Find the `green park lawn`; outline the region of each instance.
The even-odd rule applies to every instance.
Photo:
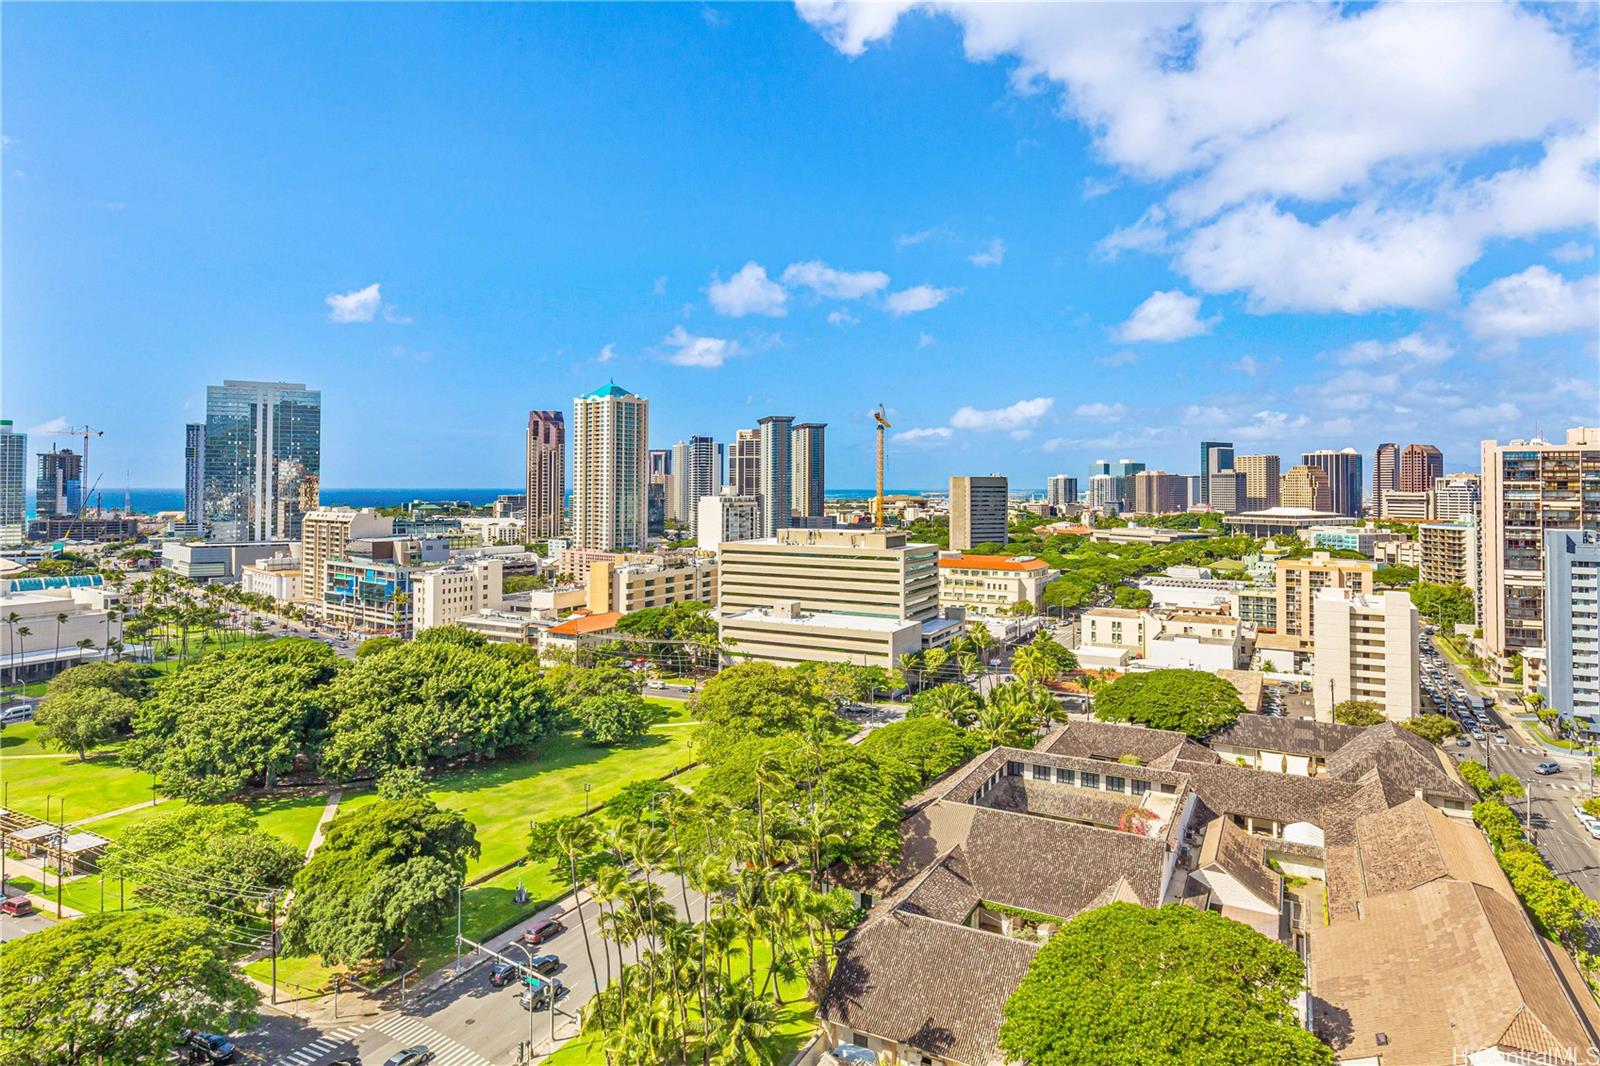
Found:
[[[0,760],[0,782],[4,783],[5,807],[35,817],[57,819],[61,817],[61,803],[65,802],[65,820],[74,822],[102,813],[149,801],[152,797],[152,778],[148,775],[123,766],[117,754],[106,754],[80,761],[75,755],[67,758],[25,758]]]
[[[0,730],[0,762],[15,756],[28,756],[43,755],[76,758],[76,754],[44,746],[39,739],[39,728],[35,723],[28,722],[8,726]],[[121,745],[120,741],[101,745],[96,751],[116,751]]]
[[[787,1063],[816,1030],[815,1005],[805,999],[806,981],[802,977],[780,982],[785,1005],[779,1008],[774,1031],[765,1043],[772,1052],[772,1062]],[[596,1035],[575,1037],[543,1061],[543,1066],[605,1066],[606,1062],[601,1040]],[[755,945],[755,971],[759,982],[771,953],[766,941],[758,940]],[[744,952],[741,946],[735,953],[734,974],[741,974],[745,971]],[[698,1013],[691,1002],[690,1008],[691,1016]]]

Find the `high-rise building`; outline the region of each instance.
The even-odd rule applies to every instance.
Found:
[[[562,536],[563,531],[563,514],[566,492],[566,439],[564,413],[558,410],[535,410],[529,412],[525,436],[526,510],[524,522],[526,541],[531,542]]]
[[[1373,513],[1383,515],[1384,495],[1388,492],[1400,488],[1400,449],[1397,443],[1388,442],[1379,444],[1375,450],[1370,503]]]
[[[650,538],[664,536],[666,523],[671,480],[671,459],[669,449],[649,449],[648,454],[647,517],[647,533]]]
[[[36,514],[40,517],[71,517],[79,514],[84,505],[81,456],[69,449],[61,449],[37,454],[36,501]]]
[[[697,546],[703,550],[716,550],[722,543],[755,539],[758,535],[761,516],[759,496],[735,494],[731,486],[726,486],[719,495],[701,497],[697,504]]]
[[[1443,476],[1436,480],[1431,490],[1433,513],[1438,520],[1452,522],[1465,520],[1477,523],[1481,510],[1481,477],[1476,473],[1459,473]]]
[[[1047,483],[1047,502],[1055,506],[1062,506],[1078,503],[1078,478],[1064,474],[1049,476]]]
[[[1443,460],[1441,451],[1435,445],[1414,443],[1406,446],[1400,457],[1398,481],[1398,488],[1403,491],[1417,492],[1430,490],[1435,482],[1443,474]]]
[[[1308,465],[1293,466],[1281,479],[1279,491],[1280,506],[1288,508],[1302,508],[1327,513],[1334,513],[1330,486],[1326,472],[1320,467]]]
[[[1312,694],[1316,719],[1331,723],[1335,705],[1348,700],[1371,702],[1391,721],[1406,721],[1420,713],[1418,665],[1419,615],[1407,592],[1393,591],[1369,594],[1338,588],[1325,588],[1316,595]]]
[[[611,383],[575,399],[573,435],[574,472],[573,501],[574,547],[607,551],[642,548],[648,537],[647,485],[649,401]]]
[[[1247,485],[1246,474],[1230,469],[1214,471],[1211,475],[1209,492],[1210,496],[1209,504],[1215,512],[1223,514],[1235,514],[1248,510]]]
[[[1245,478],[1245,500],[1241,511],[1258,511],[1280,507],[1280,458],[1276,455],[1264,454],[1236,455],[1233,468]]]
[[[304,601],[321,611],[327,600],[329,562],[346,558],[351,541],[387,537],[393,534],[394,518],[378,514],[373,508],[329,507],[310,511],[302,517],[300,562],[301,568],[300,593]]]
[[[1484,609],[1481,621],[1487,650],[1501,657],[1546,644],[1543,605],[1545,572],[1544,553],[1545,533],[1550,530],[1600,530],[1600,426],[1568,429],[1565,443],[1514,440],[1505,445],[1485,440],[1481,447],[1482,495],[1481,541]]]
[[[184,521],[186,526],[194,532],[203,532],[204,511],[205,444],[206,423],[187,423],[185,433],[184,464]]]
[[[25,541],[25,480],[27,445],[26,434],[14,431],[12,420],[0,420],[0,548],[22,546]]]
[[[1419,491],[1415,492],[1398,489],[1390,489],[1385,492],[1380,514],[1382,518],[1403,521],[1426,521],[1435,517],[1431,510],[1431,493]]]
[[[1481,618],[1481,564],[1478,529],[1475,520],[1448,522],[1425,522],[1417,527],[1417,538],[1420,555],[1419,580],[1435,584],[1461,584],[1473,592],[1476,617]]]
[[[1119,490],[1118,479],[1108,474],[1092,474],[1088,480],[1089,485],[1088,504],[1090,508],[1115,513],[1121,509],[1121,502],[1118,495]]]
[[[318,507],[320,484],[321,392],[297,383],[228,380],[207,388],[203,497],[208,538],[220,542],[259,542],[277,539],[299,540],[303,515]]]
[[[1115,507],[1118,511],[1131,509],[1133,505],[1133,476],[1147,468],[1145,463],[1124,458],[1116,461],[1096,460],[1091,465],[1091,481],[1093,476],[1107,476],[1114,479],[1114,497]]]
[[[723,486],[723,448],[709,437],[693,435],[687,443],[684,465],[674,479],[674,488],[681,482],[685,508],[684,523],[693,535],[697,530],[699,501],[706,497],[719,495]]]
[[[1187,485],[1183,475],[1172,474],[1162,471],[1142,471],[1132,476],[1134,498],[1132,512],[1140,514],[1155,515],[1181,513],[1187,509]]]
[[[1006,544],[1008,539],[1008,480],[1003,475],[984,476],[951,476],[949,484],[949,546],[951,550],[967,551],[982,543]]]
[[[1352,447],[1338,451],[1326,449],[1303,453],[1301,463],[1322,469],[1327,476],[1332,512],[1357,517],[1361,514],[1363,485],[1361,456]]]
[[[690,444],[686,441],[678,441],[670,450],[672,472],[667,480],[667,521],[687,529],[691,523],[689,513],[695,505],[695,497],[691,489],[690,460]]]
[[[1212,475],[1223,470],[1234,470],[1234,447],[1231,442],[1203,441],[1200,444],[1200,477],[1201,483],[1200,502],[1210,504],[1210,479]]]
[[[795,423],[792,432],[792,472],[791,479],[792,499],[791,506],[793,515],[820,519],[825,512],[825,423]]]
[[[759,420],[758,492],[762,505],[761,537],[772,537],[780,530],[789,527],[793,493],[792,416],[768,416]]]
[[[1545,535],[1545,573],[1547,634],[1548,702],[1568,722],[1590,736],[1600,732],[1600,533],[1595,530],[1550,530]]]
[[[753,496],[759,493],[760,430],[755,429],[741,429],[736,431],[735,438],[729,453],[729,463],[727,483],[739,496]]]
[[[1257,645],[1264,649],[1291,651],[1303,656],[1313,650],[1316,629],[1315,600],[1324,589],[1345,589],[1364,594],[1372,593],[1376,565],[1369,561],[1330,557],[1328,552],[1313,552],[1310,558],[1276,560],[1276,632],[1259,636]]]

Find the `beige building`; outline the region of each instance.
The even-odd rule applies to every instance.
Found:
[[[1483,612],[1480,617],[1487,649],[1496,656],[1509,656],[1527,648],[1545,646],[1544,617],[1544,542],[1546,530],[1600,530],[1600,426],[1569,429],[1564,443],[1516,440],[1504,445],[1484,440],[1481,451],[1482,495],[1481,547]]]
[[[503,561],[490,557],[416,571],[411,577],[411,598],[413,630],[419,632],[436,627],[456,624],[462,617],[483,611],[498,609],[503,601]]]
[[[1278,455],[1256,454],[1252,455],[1236,455],[1233,468],[1245,477],[1245,506],[1239,509],[1245,511],[1258,511],[1280,507],[1280,459]]]
[[[892,669],[901,655],[919,652],[924,647],[924,626],[918,621],[899,618],[805,611],[792,599],[769,607],[752,608],[723,615],[719,628],[720,639],[732,657],[792,666],[802,662],[840,662]]]
[[[601,559],[590,564],[586,600],[588,610],[593,614],[612,612],[625,614],[640,610],[689,602],[715,603],[718,565],[715,558],[678,556],[665,561],[620,563]]]
[[[1187,510],[1188,496],[1187,480],[1183,475],[1173,474],[1162,471],[1140,471],[1132,476],[1133,496],[1133,506],[1131,510],[1140,514],[1155,515],[1181,513]]]
[[[1209,505],[1213,511],[1225,514],[1235,514],[1248,510],[1247,479],[1245,475],[1233,469],[1212,472],[1208,480]]]
[[[1442,522],[1477,521],[1481,510],[1481,477],[1476,473],[1459,473],[1444,476],[1434,481],[1431,491],[1433,517]]]
[[[302,576],[300,561],[291,554],[283,554],[264,558],[243,567],[240,572],[240,589],[245,593],[266,596],[280,603],[293,603],[301,600]]]
[[[615,612],[579,615],[544,630],[540,642],[541,655],[555,653],[552,658],[569,657],[576,662],[583,662],[586,652],[599,644],[607,642],[616,631],[616,625],[622,614]]]
[[[729,486],[719,495],[702,497],[697,502],[697,545],[702,550],[714,551],[725,542],[756,539],[759,535],[761,517],[760,498],[755,495],[736,495]]]
[[[1319,467],[1306,465],[1296,465],[1284,474],[1280,482],[1279,494],[1280,498],[1279,506],[1283,508],[1295,508],[1317,512],[1333,512],[1332,488],[1326,471]]]
[[[942,554],[939,559],[939,603],[942,608],[960,607],[970,614],[993,615],[1004,612],[1024,601],[1037,607],[1053,573],[1044,561],[1033,557],[1010,557],[952,553]]]
[[[1259,634],[1257,643],[1259,649],[1294,653],[1296,662],[1314,650],[1315,620],[1314,601],[1324,589],[1345,589],[1368,594],[1372,592],[1376,565],[1370,561],[1333,558],[1326,552],[1314,552],[1310,558],[1280,559],[1276,562],[1276,632]]]
[[[1389,489],[1384,494],[1381,512],[1381,517],[1399,521],[1427,521],[1433,517],[1431,492],[1425,490],[1413,491],[1397,489]]]
[[[1420,548],[1419,580],[1439,584],[1461,584],[1473,590],[1476,595],[1480,585],[1480,563],[1478,551],[1478,534],[1475,524],[1468,522],[1425,523],[1418,526],[1418,540]]]
[[[565,501],[566,449],[564,414],[556,410],[536,410],[529,412],[525,436],[525,504],[523,534],[528,542],[561,536],[563,531],[563,510]]]
[[[525,522],[519,517],[463,516],[459,520],[463,533],[463,538],[476,546],[524,544]]]
[[[639,549],[647,542],[648,524],[647,501],[648,401],[612,383],[574,400],[572,505],[575,547],[604,551]]]
[[[956,551],[967,551],[982,543],[1006,544],[1008,537],[1008,479],[999,475],[984,476],[951,476],[949,486],[950,501],[949,548]]]
[[[828,612],[919,621],[937,616],[939,607],[938,549],[934,545],[909,543],[906,533],[895,531],[784,529],[776,537],[726,543],[719,548],[718,608],[725,613],[795,601],[807,612]]]
[[[1420,632],[1418,613],[1406,591],[1390,591],[1374,594],[1357,593],[1338,588],[1323,588],[1316,596],[1314,604],[1316,624],[1312,689],[1316,717],[1323,722],[1332,721],[1333,706],[1350,699],[1374,702],[1391,721],[1405,721],[1419,714],[1418,643]]]
[[[378,537],[389,537],[393,531],[393,519],[379,514],[372,508],[329,507],[313,510],[303,516],[300,555],[301,577],[299,592],[303,601],[319,607],[325,603],[328,584],[327,563],[346,557],[350,541]]]

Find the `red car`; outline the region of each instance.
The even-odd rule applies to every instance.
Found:
[[[530,945],[540,945],[565,931],[565,927],[558,919],[552,918],[538,923],[520,936],[519,940]]]
[[[34,909],[30,900],[25,896],[5,898],[0,904],[0,913],[9,914],[15,916],[23,916],[33,913]]]

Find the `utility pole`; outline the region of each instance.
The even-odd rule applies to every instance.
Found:
[[[56,866],[57,886],[56,899],[58,920],[62,919],[62,889],[65,839],[64,796],[61,802],[56,845]]]
[[[461,952],[462,918],[461,906],[462,886],[458,882],[457,893],[457,931],[455,943],[456,953],[455,976],[459,977],[461,973]]]
[[[271,1002],[276,1005],[277,989],[277,956],[278,934],[276,920],[276,891],[269,896],[269,945],[271,957]]]

